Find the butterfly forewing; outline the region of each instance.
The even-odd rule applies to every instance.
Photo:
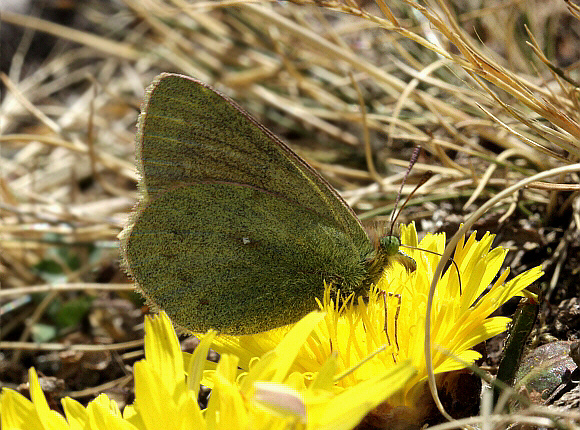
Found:
[[[231,100],[203,83],[188,77],[172,74],[161,74],[149,88],[142,110],[137,141],[143,191],[147,200],[154,199],[161,193],[179,184],[188,184],[213,180],[246,184],[283,196],[331,220],[334,225],[348,234],[361,246],[369,241],[360,223],[352,211],[326,181],[274,135],[254,120]]]

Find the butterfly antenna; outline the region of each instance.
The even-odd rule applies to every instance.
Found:
[[[397,207],[405,180],[408,175],[410,168],[409,169],[403,180],[399,193],[395,202],[395,206],[392,213],[391,218],[391,226],[389,235],[392,235],[393,229],[396,222],[400,214],[416,191],[434,175],[433,171],[428,171],[423,174],[420,179],[418,183],[412,191],[407,197],[403,203],[398,211],[396,211],[396,207]],[[412,167],[412,165],[409,166]]]
[[[399,212],[395,218],[395,220],[397,219],[401,211],[406,205],[417,190],[433,176],[435,174],[431,171],[426,171],[421,177],[419,181],[415,187],[412,191],[407,197],[401,206],[401,208]]]
[[[404,186],[412,168],[416,162],[420,153],[421,147],[415,147],[411,156],[408,167],[402,180],[400,188],[395,201],[393,210],[391,214],[391,227],[389,235],[392,235],[393,227],[395,222],[398,217],[400,210],[397,213],[397,208],[402,192]]]

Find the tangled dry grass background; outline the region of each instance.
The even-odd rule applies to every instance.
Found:
[[[161,71],[173,71],[197,77],[231,96],[280,136],[339,189],[364,220],[388,216],[414,146],[424,148],[403,191],[404,197],[427,169],[435,174],[415,195],[400,220],[417,222],[422,230],[453,232],[467,215],[499,191],[521,179],[555,167],[577,163],[580,155],[579,62],[580,7],[567,1],[447,2],[376,1],[210,2],[112,0],[79,2],[47,1],[27,9],[2,11],[2,60],[0,217],[0,304],[1,308],[0,377],[3,386],[17,387],[30,365],[55,378],[53,387],[46,390],[56,398],[65,393],[85,400],[106,389],[121,402],[130,401],[128,365],[141,356],[141,305],[118,262],[118,236],[136,199],[134,156],[135,124],[145,86]],[[536,334],[570,339],[570,332],[556,334],[548,329],[561,303],[580,294],[578,173],[554,176],[550,182],[535,183],[494,207],[475,227],[497,233],[499,242],[513,249],[509,263],[516,274],[541,263],[547,270],[542,287],[547,297]]]

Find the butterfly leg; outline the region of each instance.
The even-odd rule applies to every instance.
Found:
[[[383,296],[385,317],[384,329],[389,346],[392,346],[388,328],[388,311],[387,296],[391,297],[395,297],[397,300],[397,306],[394,317],[394,335],[395,347],[397,352],[399,351],[398,336],[398,320],[402,303],[402,298],[401,294],[382,291]],[[395,352],[392,353],[394,362],[397,363]]]

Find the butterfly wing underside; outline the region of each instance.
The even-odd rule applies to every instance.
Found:
[[[137,137],[137,164],[141,176],[139,184],[141,198],[131,221],[122,234],[122,246],[127,267],[140,288],[153,304],[164,309],[180,325],[191,330],[202,331],[212,328],[231,334],[253,333],[292,322],[316,307],[314,297],[322,297],[323,280],[344,286],[359,286],[365,274],[364,261],[372,251],[372,245],[353,211],[326,181],[274,135],[254,120],[231,100],[196,79],[174,74],[161,74],[148,88],[140,116]]]

